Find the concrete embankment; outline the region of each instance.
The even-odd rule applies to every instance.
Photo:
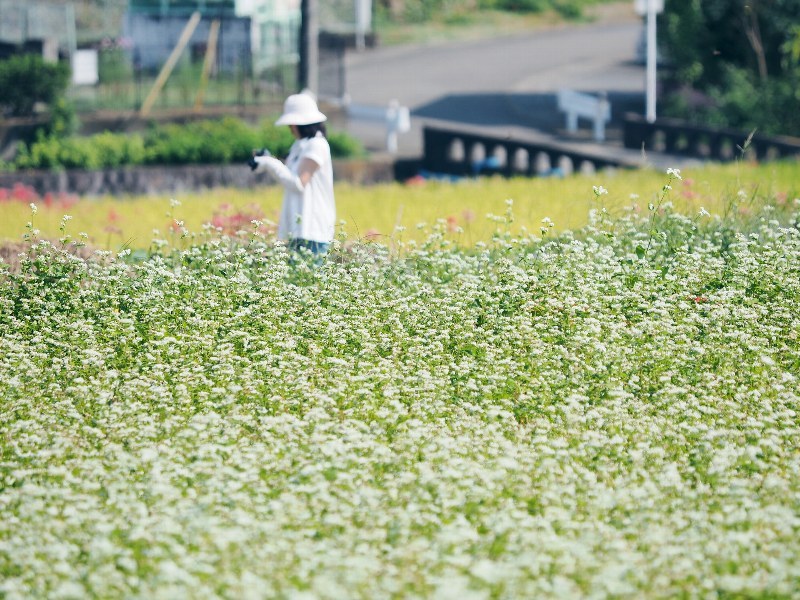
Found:
[[[36,191],[39,195],[52,194],[72,194],[83,196],[157,195],[225,187],[234,188],[255,188],[271,183],[267,175],[254,175],[246,165],[187,165],[183,166],[148,166],[126,167],[97,170],[25,171],[0,173],[0,188],[10,189],[17,185],[23,185]],[[378,156],[367,159],[354,159],[333,161],[336,180],[364,185],[393,181],[396,177],[394,159],[388,156]]]

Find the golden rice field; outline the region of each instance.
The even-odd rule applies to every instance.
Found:
[[[362,186],[339,183],[335,191],[342,233],[349,239],[388,241],[395,235],[406,241],[426,238],[436,222],[452,239],[466,246],[489,239],[498,228],[538,232],[544,218],[553,222],[556,231],[579,228],[586,224],[591,209],[605,209],[613,215],[628,210],[644,210],[661,195],[668,178],[664,171],[644,170],[599,173],[592,176],[577,175],[563,179],[515,179],[489,178],[451,182],[430,181]],[[20,240],[29,220],[42,238],[59,239],[64,215],[70,216],[66,232],[74,238],[85,232],[89,246],[114,250],[147,248],[155,237],[162,238],[182,226],[192,233],[200,233],[210,224],[227,232],[252,228],[252,219],[264,222],[266,228],[276,220],[281,202],[281,189],[272,186],[252,190],[220,189],[167,196],[82,198],[41,198],[3,189],[0,198],[0,241]],[[682,179],[673,181],[666,199],[687,215],[702,208],[719,215],[734,205],[745,214],[750,203],[765,200],[780,203],[800,196],[800,162],[790,161],[764,165],[746,164],[717,165],[682,170]],[[509,209],[508,199],[512,200],[513,222],[508,226],[502,219]],[[31,217],[31,201],[38,207],[35,216]],[[596,187],[608,192],[596,194]]]

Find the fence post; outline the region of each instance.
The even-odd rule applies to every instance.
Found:
[[[605,141],[605,118],[609,110],[609,103],[606,92],[600,92],[596,108],[596,114],[594,120],[594,137],[595,141]]]
[[[410,120],[408,108],[401,106],[397,100],[392,100],[389,105],[386,115],[387,127],[387,151],[393,154],[397,152],[398,148],[398,133],[408,131],[410,127]]]
[[[184,29],[177,43],[164,66],[158,76],[150,92],[146,98],[140,110],[140,115],[143,117],[147,115],[155,102],[157,97],[170,75],[185,47],[188,43],[201,18],[201,13],[196,11],[192,15]]]

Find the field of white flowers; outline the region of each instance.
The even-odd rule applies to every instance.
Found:
[[[0,269],[0,597],[9,598],[607,598],[779,598],[800,596],[800,217],[796,204],[782,213],[766,208],[743,227],[721,217],[674,214],[667,205],[652,207],[649,216],[612,219],[598,211],[583,231],[549,236],[547,222],[536,236],[514,237],[500,230],[493,242],[457,249],[434,227],[427,242],[386,248],[370,244],[338,249],[319,267],[287,259],[285,251],[257,236],[200,240],[187,248],[141,258],[102,254],[86,261],[47,242],[34,242],[17,270]]]

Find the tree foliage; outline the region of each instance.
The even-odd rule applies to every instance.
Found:
[[[669,57],[670,67],[666,79],[668,94],[666,106],[675,115],[737,127],[751,127],[773,133],[800,134],[800,118],[796,115],[800,95],[800,28],[797,24],[800,13],[800,0],[667,0],[659,25],[659,43],[664,54]]]
[[[18,54],[0,62],[0,110],[12,116],[32,116],[38,103],[50,105],[56,104],[58,100],[63,98],[69,83],[70,71],[67,63],[46,63],[41,56],[32,54]]]

